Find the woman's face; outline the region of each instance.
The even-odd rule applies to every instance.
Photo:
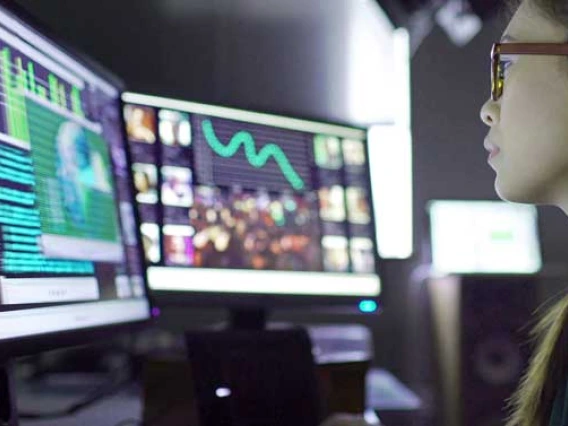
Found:
[[[557,205],[568,202],[568,57],[560,56],[525,55],[502,55],[506,70],[502,96],[496,101],[488,100],[482,107],[481,118],[490,129],[485,141],[485,147],[491,152],[489,163],[496,173],[495,188],[500,197],[508,201]],[[503,36],[503,42],[566,42],[567,29],[542,15],[529,1],[524,0],[510,22]]]

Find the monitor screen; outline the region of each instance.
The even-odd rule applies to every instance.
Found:
[[[375,231],[371,200],[365,129],[302,120],[223,107],[200,104],[125,92],[124,115],[133,163],[133,170],[150,286],[154,290],[218,293],[239,293],[292,295],[377,296],[381,288],[376,264]]]
[[[434,270],[439,273],[536,273],[541,267],[541,258],[537,222],[537,209],[533,206],[494,201],[433,200],[428,207],[430,221],[432,260]]]
[[[148,318],[150,313],[145,287],[144,268],[134,211],[134,197],[122,125],[119,87],[89,65],[4,8],[0,8],[0,223],[0,343],[18,338],[140,321]]]

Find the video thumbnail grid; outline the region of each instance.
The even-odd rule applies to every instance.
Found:
[[[124,114],[133,163],[133,171],[146,258],[152,265],[165,266],[368,273],[376,273],[373,216],[371,207],[367,157],[364,141],[278,128],[259,124],[132,104],[126,104]]]

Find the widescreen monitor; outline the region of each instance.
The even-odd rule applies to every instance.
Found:
[[[542,263],[537,220],[537,211],[534,206],[510,203],[501,201],[433,200],[427,205],[430,221],[430,236],[433,268],[436,273],[491,274],[533,274],[540,270]]]
[[[342,298],[376,298],[382,291],[377,266],[375,234],[365,129],[132,93],[124,93],[124,117],[132,156],[134,177],[150,288],[159,292],[173,292],[196,295],[234,295],[233,301],[248,295],[265,295],[264,301],[285,296],[325,297],[328,302]]]
[[[134,205],[133,187],[123,130],[120,104],[121,84],[98,67],[46,36],[44,31],[2,2],[0,8],[0,335],[0,358],[14,352],[13,348],[27,341],[32,351],[37,350],[40,340],[49,344],[67,334],[75,340],[104,329],[146,320],[150,317],[150,308],[146,292],[144,266]]]

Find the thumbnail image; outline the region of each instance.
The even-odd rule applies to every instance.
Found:
[[[346,199],[349,222],[356,224],[369,224],[371,219],[370,207],[366,192],[363,188],[355,187],[348,187],[346,190]]]
[[[322,271],[320,237],[318,224],[317,201],[313,195],[270,194],[266,192],[231,191],[201,186],[195,189],[195,202],[190,214],[190,224],[197,230],[193,240],[195,251],[195,265],[207,267],[225,267],[250,269]]]
[[[332,136],[316,135],[314,138],[314,155],[316,164],[320,167],[326,169],[331,169],[336,170],[341,168],[343,164],[340,139]]]
[[[362,141],[358,140],[344,139],[342,144],[343,152],[343,157],[346,165],[351,166],[362,166],[365,164],[366,160],[365,146]]]
[[[190,169],[186,168],[170,166],[163,166],[162,169],[162,194],[161,192],[162,203],[169,206],[190,207],[193,203],[193,197],[191,185],[192,181],[192,173]]]
[[[134,183],[137,192],[136,199],[139,203],[154,204],[158,201],[157,188],[157,167],[151,164],[134,163],[132,166]]]
[[[161,258],[160,251],[160,233],[159,226],[155,224],[143,223],[141,226],[141,232],[142,236],[143,244],[146,260],[152,263],[159,263]]]
[[[343,187],[339,185],[332,185],[334,186],[320,188],[318,192],[320,207],[320,216],[322,220],[334,222],[342,222],[346,219],[345,202],[345,193]]]
[[[375,254],[373,241],[367,238],[352,238],[350,241],[350,252],[353,272],[358,273],[375,273]]]
[[[156,142],[156,119],[154,110],[152,108],[134,105],[126,105],[124,108],[124,117],[126,124],[126,128],[128,139],[131,141],[152,144]]]
[[[164,253],[165,263],[169,265],[191,266],[194,262],[194,249],[192,237],[195,233],[195,229],[189,226],[171,225],[165,225],[163,228]]]
[[[191,126],[188,114],[169,110],[161,110],[159,113],[159,133],[161,141],[165,145],[186,147],[190,145],[192,140],[191,135]]]
[[[348,242],[345,237],[337,236],[328,236],[323,236],[322,241],[324,270],[330,272],[348,272],[349,266]]]

